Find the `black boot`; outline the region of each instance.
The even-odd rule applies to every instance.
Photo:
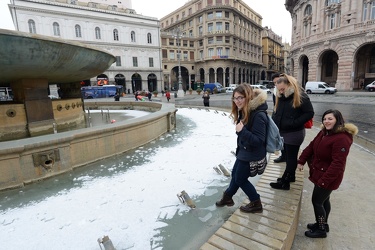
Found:
[[[229,195],[225,193],[224,191],[223,196],[221,200],[216,202],[216,206],[220,207],[227,206],[233,206],[234,204],[234,200],[233,202],[232,196]]]
[[[324,216],[317,216],[316,221],[317,219],[317,225],[316,229],[307,231],[305,232],[305,236],[309,237],[310,238],[326,238],[327,236],[326,228],[325,224],[326,225]]]
[[[260,199],[253,201],[248,204],[244,206],[241,206],[240,209],[242,212],[249,213],[261,213],[263,210],[262,204]]]
[[[286,173],[287,172],[284,172],[282,177],[281,178],[277,178],[277,182],[280,182],[284,177],[285,179]],[[295,175],[291,175],[290,178],[290,182],[295,182]]]
[[[279,158],[274,159],[274,163],[277,163],[286,162],[286,160],[284,156],[285,155],[282,155],[278,157]]]
[[[308,225],[307,223],[307,228],[313,231],[317,229],[318,229],[318,223],[309,223]],[[324,225],[325,225],[325,229],[328,234],[329,231],[329,226],[326,222]]]
[[[270,186],[275,189],[288,190],[290,189],[290,185],[291,175],[288,173],[286,173],[285,176],[282,177],[281,180],[276,182],[270,183]]]

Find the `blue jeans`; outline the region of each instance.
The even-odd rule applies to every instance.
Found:
[[[232,172],[232,178],[230,183],[229,186],[225,192],[229,195],[232,196],[237,192],[240,187],[249,198],[250,201],[254,201],[259,199],[260,197],[255,188],[249,181],[248,179],[250,176],[250,171],[249,162],[242,161],[237,159],[234,165]]]

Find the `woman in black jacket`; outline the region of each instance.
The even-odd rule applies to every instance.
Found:
[[[309,98],[302,88],[298,85],[297,81],[294,77],[284,74],[280,74],[280,78],[276,82],[275,104],[272,118],[278,127],[281,135],[284,139],[284,148],[286,159],[286,168],[281,178],[278,178],[276,182],[270,183],[271,187],[277,189],[290,190],[290,182],[295,182],[295,173],[297,166],[297,158],[300,147],[305,137],[305,131],[304,124],[314,116],[314,110]]]
[[[233,206],[234,202],[232,198],[240,187],[248,197],[251,202],[245,206],[241,206],[240,210],[247,213],[258,213],[263,211],[260,196],[253,185],[249,182],[248,178],[257,174],[262,174],[267,163],[266,158],[266,131],[268,120],[266,112],[268,107],[266,102],[267,98],[267,93],[262,90],[252,90],[251,86],[247,84],[240,84],[234,91],[232,95],[232,108],[231,117],[236,125],[237,143],[236,158],[232,172],[232,179],[221,200],[215,203],[219,207],[226,206]],[[258,169],[259,164],[265,167]]]

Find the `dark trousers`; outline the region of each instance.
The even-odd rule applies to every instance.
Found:
[[[249,162],[245,162],[237,159],[232,170],[232,178],[229,186],[225,192],[226,193],[231,196],[235,195],[235,194],[240,187],[249,198],[250,201],[254,201],[259,199],[260,197],[255,188],[248,179],[250,176],[250,171]]]
[[[295,177],[295,173],[297,166],[298,152],[299,154],[300,145],[296,145],[284,144],[284,150],[286,162],[286,167],[285,172],[290,174],[290,176]]]
[[[330,195],[332,192],[332,190],[328,190],[315,185],[314,188],[312,195],[312,201],[315,217],[317,222],[318,222],[318,218],[324,217],[326,223],[327,223],[329,214],[330,214],[331,208],[330,199]]]

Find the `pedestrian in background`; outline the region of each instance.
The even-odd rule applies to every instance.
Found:
[[[209,102],[210,96],[208,91],[205,91],[202,97],[203,98],[203,102],[204,106],[209,107]]]
[[[255,188],[248,179],[258,174],[262,174],[265,169],[267,163],[266,156],[266,130],[268,122],[267,111],[267,93],[260,89],[253,90],[249,84],[242,84],[233,90],[232,99],[232,106],[231,117],[236,125],[235,127],[237,138],[236,160],[232,170],[232,178],[228,188],[224,191],[222,199],[216,202],[216,206],[220,207],[227,206],[233,206],[234,202],[232,198],[240,187],[250,200],[249,204],[240,207],[241,211],[247,213],[261,213],[263,209],[260,197]]]
[[[165,95],[167,99],[168,103],[170,100],[170,92],[167,90]]]
[[[315,223],[311,223],[307,225],[308,231],[304,232],[306,236],[312,238],[325,238],[329,232],[328,217],[331,211],[330,196],[332,191],[338,189],[343,179],[347,158],[351,146],[353,142],[353,135],[358,134],[358,128],[353,124],[345,123],[340,111],[330,109],[325,112],[322,117],[322,129],[303,151],[298,160],[298,169],[302,171],[304,163],[308,162],[309,168],[309,180],[314,183],[314,187],[312,195],[312,201],[315,217]]]
[[[289,190],[290,188],[290,182],[295,182],[295,173],[297,166],[297,159],[300,147],[305,137],[305,129],[304,124],[314,116],[314,112],[313,107],[308,96],[300,86],[295,78],[286,74],[280,74],[279,78],[276,83],[275,105],[272,118],[279,129],[281,135],[284,139],[284,151],[286,159],[286,168],[282,176],[275,182],[270,183],[271,187],[276,189]]]

